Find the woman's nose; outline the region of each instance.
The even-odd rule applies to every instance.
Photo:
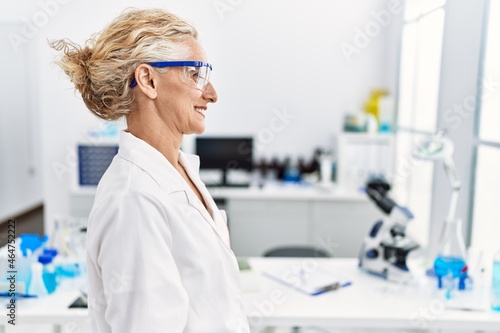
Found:
[[[217,93],[215,89],[212,84],[212,83],[209,82],[205,87],[205,88],[203,91],[203,98],[209,101],[210,102],[214,103],[216,102],[218,98]]]

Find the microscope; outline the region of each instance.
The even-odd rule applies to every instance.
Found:
[[[366,190],[369,197],[385,215],[384,218],[374,223],[368,234],[363,240],[359,255],[359,267],[368,272],[391,281],[402,282],[409,282],[413,277],[406,263],[408,255],[412,250],[416,249],[420,246],[405,235],[406,227],[409,221],[413,219],[413,214],[405,207],[399,206],[387,195],[391,187],[386,181],[379,179],[375,179],[368,182]]]

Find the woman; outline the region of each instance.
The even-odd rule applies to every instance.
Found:
[[[211,68],[197,39],[197,32],[190,24],[167,12],[156,9],[128,11],[117,18],[96,37],[89,40],[84,49],[66,40],[53,41],[50,46],[64,53],[59,63],[81,94],[86,106],[102,120],[115,120],[125,116],[127,129],[120,134],[119,151],[99,183],[88,225],[87,253],[91,331],[100,333],[207,332],[248,332],[248,323],[242,310],[237,262],[230,248],[226,222],[198,175],[199,159],[179,151],[184,134],[201,134],[205,128],[204,119],[208,104],[217,102],[217,94],[209,79]]]

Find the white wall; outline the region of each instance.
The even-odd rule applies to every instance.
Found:
[[[388,0],[330,1],[326,0],[306,1],[293,0],[251,1],[204,0],[138,1],[127,0],[101,1],[41,0],[34,4],[15,3],[5,4],[8,10],[1,13],[0,20],[10,19],[33,23],[37,18],[40,26],[26,44],[37,46],[39,56],[37,74],[39,78],[38,107],[41,116],[43,181],[46,225],[50,231],[52,217],[57,214],[68,214],[72,180],[71,173],[76,166],[75,145],[77,140],[85,140],[85,130],[100,127],[98,121],[89,113],[67,79],[56,66],[50,64],[55,55],[47,45],[47,39],[68,38],[81,44],[93,33],[101,29],[126,7],[162,7],[170,10],[194,23],[200,31],[202,43],[214,68],[212,80],[219,94],[219,102],[211,106],[207,118],[207,134],[254,134],[263,149],[259,154],[267,156],[302,155],[309,159],[315,147],[334,148],[334,136],[340,131],[344,112],[351,108],[361,108],[371,88],[383,86],[393,90],[396,73],[398,46],[398,16],[391,16],[391,23],[377,31],[373,30],[373,36],[364,41],[360,39],[358,31],[373,27],[375,21],[371,11],[388,9]],[[282,130],[272,132],[272,138],[268,137],[271,122],[278,112],[294,115]],[[360,53],[352,55],[349,63],[339,48],[342,42],[354,44],[356,35]],[[43,21],[44,11],[48,19]]]

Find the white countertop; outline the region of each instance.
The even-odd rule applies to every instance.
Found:
[[[250,258],[249,262],[252,268],[255,279],[259,281],[257,290],[255,287],[244,289],[245,306],[250,322],[257,326],[316,326],[328,328],[403,329],[417,330],[422,329],[446,329],[455,332],[459,330],[500,330],[500,313],[494,312],[486,306],[483,311],[468,311],[452,309],[453,303],[444,299],[433,278],[423,276],[419,283],[412,285],[397,284],[369,274],[359,269],[355,258],[316,259],[312,258]],[[330,270],[351,281],[352,285],[316,296],[310,296],[261,275],[264,269],[289,263],[290,267],[297,264],[306,263],[309,268],[316,265]],[[490,300],[486,289],[486,301]]]
[[[234,199],[257,200],[282,200],[341,201],[354,201],[361,202],[368,201],[368,197],[365,193],[340,189],[334,184],[326,186],[316,185],[301,185],[281,183],[271,185],[267,185],[263,187],[208,187],[209,191],[214,199]],[[78,197],[95,197],[95,187],[87,187],[89,188],[72,189],[72,195]]]
[[[214,199],[223,199],[228,198],[232,199],[279,200],[295,200],[334,201],[367,201],[368,197],[365,193],[359,192],[342,190],[333,185],[327,187],[315,186],[305,186],[289,184],[278,184],[276,185],[268,185],[262,188],[256,187],[241,188],[221,187],[209,187],[209,191]]]

